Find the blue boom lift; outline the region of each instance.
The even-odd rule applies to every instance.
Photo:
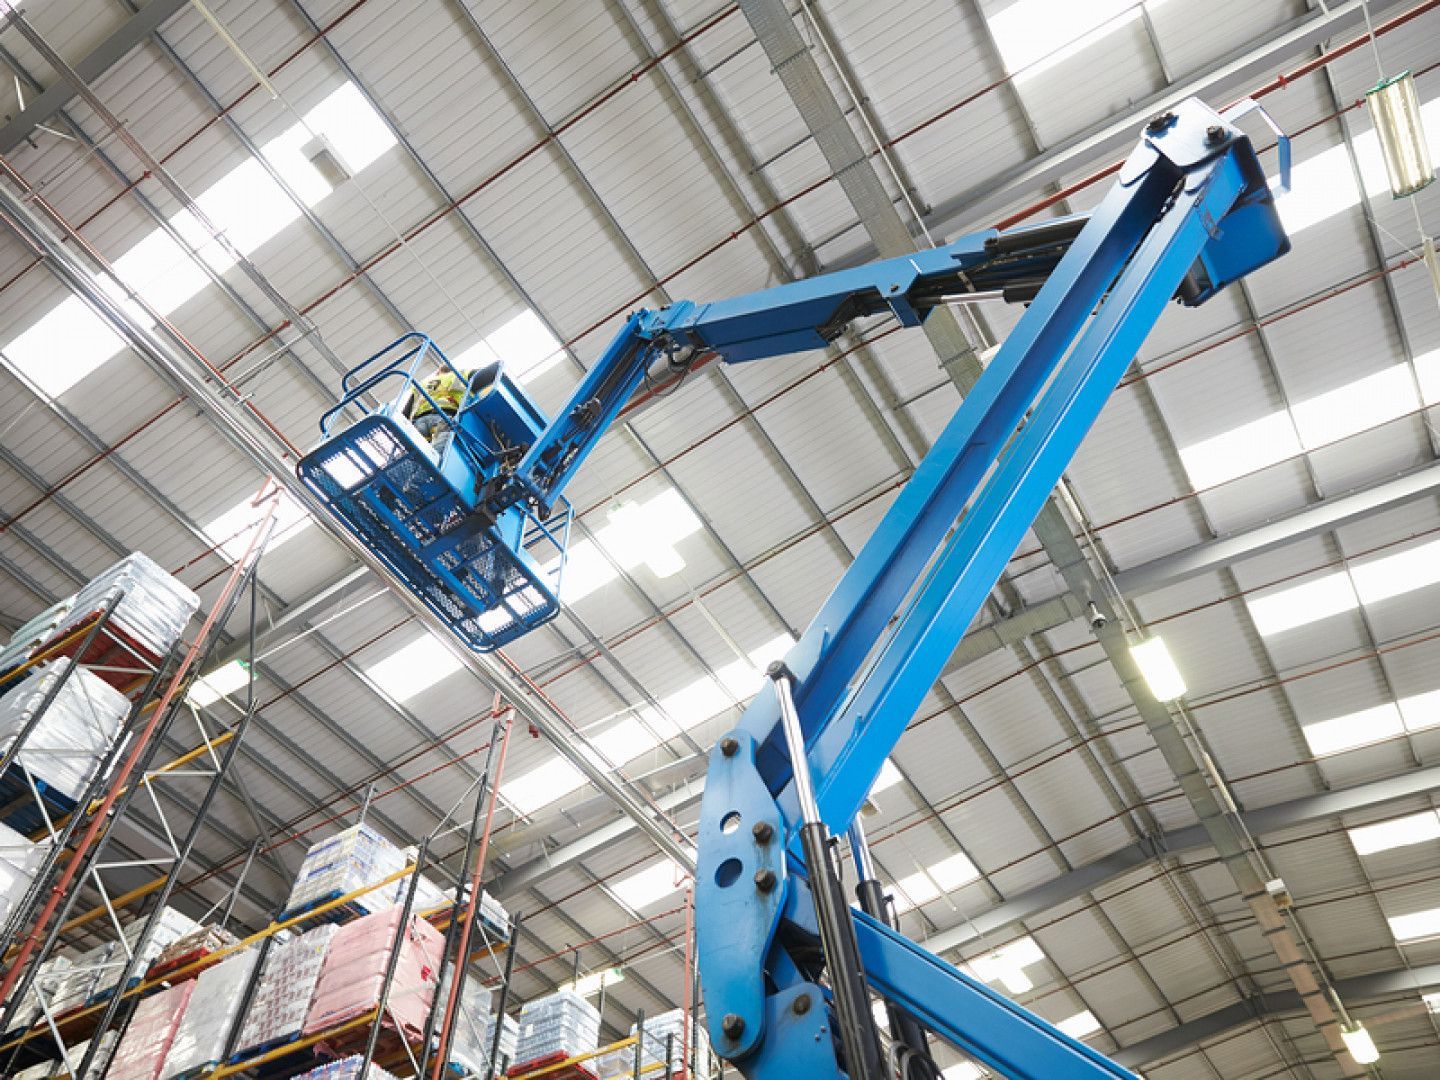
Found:
[[[570,514],[562,490],[641,385],[658,371],[675,377],[708,353],[734,363],[820,348],[858,317],[890,312],[905,326],[918,326],[935,306],[997,294],[1030,306],[794,648],[767,673],[771,683],[712,752],[702,806],[696,880],[700,970],[713,1045],[749,1079],[937,1077],[927,1040],[938,1036],[1001,1075],[1022,1080],[1129,1077],[1130,1073],[904,937],[874,875],[857,817],[880,769],[1146,336],[1171,299],[1193,306],[1289,250],[1267,182],[1249,139],[1225,116],[1191,99],[1152,119],[1108,194],[1089,216],[964,237],[947,246],[709,304],[680,303],[632,315],[553,421],[501,370],[476,376],[459,411],[442,418],[453,434],[439,454],[404,416],[420,378],[449,363],[427,337],[411,333],[346,375],[343,401],[322,420],[323,442],[298,466],[301,479],[473,649],[492,650],[555,617]],[[847,835],[856,859],[858,911],[844,895],[835,844]],[[883,1052],[870,995],[884,1001],[891,1050]],[[382,405],[367,407],[365,397],[389,382],[398,392]],[[1288,183],[1288,140],[1278,133],[1282,187]],[[336,431],[334,420],[353,405],[364,415]]]

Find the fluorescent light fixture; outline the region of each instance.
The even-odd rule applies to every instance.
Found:
[[[461,663],[438,638],[426,633],[365,670],[365,674],[382,690],[397,701],[405,701],[461,669]]]
[[[1301,453],[1303,449],[1289,414],[1283,410],[1262,417],[1198,442],[1179,448],[1180,457],[1195,490],[1203,490],[1277,463]]]
[[[1301,727],[1312,754],[1318,757],[1331,755],[1398,736],[1405,730],[1397,704],[1391,702]]]
[[[187,699],[198,708],[203,708],[246,686],[249,681],[249,669],[242,661],[233,660],[195,682],[187,695]]]
[[[638,912],[677,892],[683,887],[686,876],[672,860],[666,859],[637,872],[617,882],[611,887],[616,896],[629,908]]]
[[[1394,938],[1399,942],[1411,941],[1440,936],[1440,908],[1432,908],[1401,916],[1392,916],[1387,919]]]
[[[590,997],[595,995],[604,987],[609,987],[624,981],[625,976],[622,968],[614,967],[590,973],[561,988],[572,992],[581,997]]]
[[[1380,823],[1347,829],[1358,854],[1365,855],[1440,839],[1440,817],[1433,809]]]
[[[894,882],[898,893],[894,898],[897,911],[906,911],[920,906],[976,880],[980,877],[979,871],[965,854],[958,852],[917,872]]]
[[[1028,966],[1044,961],[1045,955],[1033,938],[1027,936],[973,960],[968,965],[977,978],[989,983],[1000,982],[1010,993],[1021,994],[1033,989],[1033,983],[1024,970]]]
[[[1173,701],[1183,696],[1188,689],[1163,639],[1157,635],[1152,637],[1130,648],[1131,653],[1154,697],[1161,702]]]
[[[1379,142],[1392,195],[1397,198],[1410,196],[1427,186],[1436,178],[1430,155],[1412,73],[1407,72],[1383,81],[1366,93],[1366,101]]]
[[[1340,1028],[1342,1039],[1348,1051],[1357,1064],[1364,1065],[1372,1064],[1378,1061],[1380,1057],[1379,1051],[1369,1033],[1362,1023],[1356,1021],[1348,1025],[1342,1024]]]
[[[1082,1039],[1101,1030],[1101,1024],[1090,1011],[1086,1010],[1060,1021],[1055,1025],[1060,1031],[1074,1039]]]
[[[248,497],[204,526],[202,531],[217,544],[217,551],[232,562],[240,561],[249,546],[251,530],[262,520],[268,509],[268,502],[252,505],[253,497]],[[287,493],[281,491],[270,541],[270,550],[296,536],[305,528],[314,524],[314,520],[304,508]]]
[[[1317,576],[1300,584],[1274,590],[1257,597],[1247,597],[1246,602],[1257,630],[1263,636],[1270,636],[1354,609],[1360,604],[1348,572],[1340,571]]]

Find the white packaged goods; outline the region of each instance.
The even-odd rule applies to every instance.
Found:
[[[156,657],[166,653],[180,637],[199,604],[199,597],[145,555],[137,552],[126,557],[93,579],[77,593],[71,610],[52,633],[52,639],[60,637],[102,609],[111,598],[123,590],[123,595],[109,623]]]
[[[40,1001],[43,997],[46,1007],[53,1009],[52,1002],[57,991],[67,979],[72,962],[68,957],[57,955],[50,958],[41,965],[24,1001],[12,1021],[12,1031],[28,1029],[42,1016]]]
[[[56,1068],[60,1066],[55,1062],[47,1062],[24,1069],[15,1074],[12,1080],[45,1080],[53,1075]]]
[[[106,1080],[161,1080],[161,1070],[196,984],[196,980],[189,980],[140,1001],[119,1045],[106,1076]]]
[[[29,772],[70,799],[79,799],[109,746],[120,731],[130,704],[121,694],[83,666],[67,678],[22,747],[17,759]],[[37,667],[0,700],[0,752],[9,747],[44,703],[44,699],[73,663],[66,658]]]
[[[492,992],[476,977],[467,977],[455,1018],[449,1058],[450,1064],[460,1072],[486,1076],[485,1064],[488,1060]],[[454,967],[448,967],[437,998],[442,1012],[448,1000]]]
[[[480,906],[481,921],[503,941],[508,941],[510,934],[510,923],[507,911],[499,902],[487,892],[482,890]]]
[[[708,1035],[703,1024],[692,1023],[688,1034],[685,1027],[685,1018],[683,1010],[675,1009],[646,1021],[643,1041],[642,1058],[644,1064],[664,1064],[667,1056],[667,1043],[673,1048],[670,1059],[674,1070],[679,1070],[682,1057],[682,1050],[687,1034],[694,1044],[694,1072],[701,1073],[709,1055]],[[630,1034],[635,1034],[637,1029],[632,1025]]]
[[[403,869],[406,864],[405,854],[367,825],[357,825],[312,846],[305,856],[285,908],[286,915],[297,913],[330,899],[350,893],[381,880]],[[398,882],[392,882],[356,898],[353,902],[365,912],[373,912],[393,906],[396,901]]]
[[[107,1066],[113,1055],[118,1042],[118,1032],[110,1031],[102,1035],[99,1049],[88,1074],[92,1077],[103,1077]],[[78,1069],[89,1049],[91,1040],[85,1040],[65,1047],[71,1064]],[[55,1062],[52,1076],[57,1080],[69,1080],[72,1074],[67,1069],[63,1062]]]
[[[91,997],[107,993],[117,986],[127,966],[129,955],[134,952],[149,917],[141,917],[126,925],[124,932],[125,949],[113,942],[93,950],[94,957],[90,962],[96,966],[100,977],[91,991]],[[148,939],[140,950],[131,978],[132,984],[145,976],[151,962],[176,940],[198,929],[198,925],[185,914],[168,907],[162,910]]]
[[[298,1037],[305,1023],[329,942],[340,927],[328,923],[271,948],[236,1045],[237,1054],[249,1056],[255,1051]]]
[[[569,991],[562,991],[529,1002],[522,1008],[519,1018],[519,1034],[514,1061],[519,1065],[556,1053],[563,1053],[566,1057],[594,1051],[598,1044],[600,1016],[596,1008],[585,999]]]
[[[48,851],[48,843],[41,844],[33,843],[24,836],[0,823],[0,927],[4,926],[14,908],[23,899]]]
[[[363,1060],[361,1054],[352,1056],[322,1065],[298,1076],[295,1080],[356,1080],[360,1075],[360,1067]],[[395,1080],[392,1074],[372,1064],[366,1072],[363,1080]]]
[[[0,673],[10,670],[28,659],[35,647],[48,638],[56,626],[69,614],[75,598],[71,596],[56,603],[18,628],[4,648],[0,650]]]
[[[515,1060],[519,1030],[518,1022],[513,1016],[503,1015],[496,1063],[506,1067]],[[485,1030],[484,1045],[487,1056],[494,1040],[495,1017],[492,1013],[487,1020]]]
[[[240,952],[203,971],[195,981],[195,988],[175,1035],[160,1076],[173,1077],[208,1064],[221,1062],[228,1039],[237,1020],[244,990],[259,954],[252,949]]]

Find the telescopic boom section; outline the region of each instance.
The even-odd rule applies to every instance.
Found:
[[[853,1001],[859,984],[911,1021],[892,1033],[893,1046],[924,1075],[936,1075],[917,1025],[1004,1076],[1024,1080],[1131,1076],[1128,1072],[916,945],[872,913],[833,910],[838,881],[833,858],[820,855],[850,829],[879,771],[1136,353],[1172,297],[1193,305],[1289,250],[1266,180],[1249,140],[1227,119],[1192,99],[1152,121],[1103,202],[1094,210],[1015,328],[772,680],[711,754],[698,837],[697,902],[700,968],[714,1046],[750,1080],[802,1076],[879,1080],[877,1032],[866,1001]]]

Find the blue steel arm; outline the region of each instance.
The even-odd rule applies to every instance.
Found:
[[[515,471],[515,482],[501,490],[500,502],[527,501],[544,511],[572,477],[659,360],[665,358],[671,371],[681,371],[703,353],[715,354],[723,362],[736,363],[823,348],[857,318],[890,312],[905,326],[918,326],[935,306],[951,300],[990,294],[1025,300],[1054,267],[1064,249],[1084,223],[1084,218],[1067,218],[999,233],[993,230],[965,236],[943,247],[810,278],[732,299],[702,305],[683,300],[657,311],[643,310],[633,313],[557,414],[557,418],[530,447]]]
[[[786,660],[821,821],[831,835],[844,834],[917,707],[1171,296],[1195,302],[1289,250],[1262,171],[1246,136],[1202,104],[1190,100],[1152,123],[1107,195]],[[712,754],[700,822],[697,892],[700,967],[714,1045],[750,1079],[843,1075],[834,1014],[820,979],[811,877],[796,840],[803,822],[775,693],[762,692]],[[1131,1075],[878,924],[856,913],[854,935],[869,986],[927,1027],[1009,1077],[1030,1080]]]

